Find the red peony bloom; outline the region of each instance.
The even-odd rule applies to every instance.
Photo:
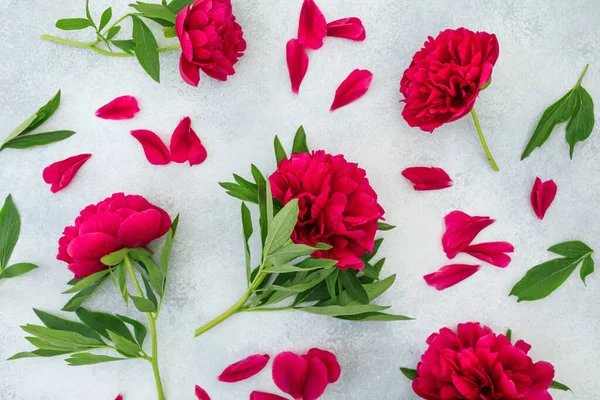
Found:
[[[365,171],[356,164],[346,161],[342,155],[332,156],[321,150],[315,152],[294,154],[289,158],[281,161],[277,170],[269,178],[274,198],[285,204],[294,198],[299,200],[299,219],[292,236],[293,242],[313,246],[320,242],[333,246],[330,250],[314,252],[313,257],[338,260],[337,266],[343,270],[350,269],[361,270],[365,263],[359,258],[373,249],[375,235],[378,228],[377,221],[382,218],[384,211],[377,201],[377,195],[369,183]]]
[[[218,80],[225,81],[229,75],[233,75],[235,71],[233,67],[246,49],[246,44],[241,26],[237,23],[233,14],[230,0],[196,0],[193,5],[186,6],[176,17],[176,31],[181,45],[182,53],[180,60],[180,73],[185,82],[196,87],[200,80],[200,69],[209,76]]]
[[[473,32],[464,28],[454,30],[450,29],[443,31],[435,38],[429,37],[423,48],[414,55],[410,67],[405,71],[401,82],[400,91],[404,97],[405,106],[402,115],[409,125],[430,132],[448,122],[455,121],[470,112],[482,87],[491,79],[492,69],[498,58],[499,47],[496,35],[483,32]]]
[[[164,235],[171,228],[171,219],[165,211],[153,205],[141,196],[117,193],[97,204],[87,206],[76,219],[74,225],[66,227],[60,240],[57,259],[69,263],[68,269],[74,273],[76,279],[80,279],[95,273],[106,268],[99,260],[106,255],[123,248],[137,248],[144,247],[154,240]]]
[[[513,345],[507,337],[501,334],[497,335],[487,327],[483,327],[478,323],[459,324],[456,333],[447,327],[430,336],[427,340],[429,347],[422,356],[417,368],[418,377],[413,380],[413,391],[423,399],[435,400],[552,400],[548,389],[554,377],[554,368],[551,364],[541,361],[534,363],[527,354],[532,346],[521,340]]]

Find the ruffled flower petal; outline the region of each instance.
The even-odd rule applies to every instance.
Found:
[[[264,369],[270,358],[266,353],[265,355],[255,354],[233,364],[232,364],[225,368],[223,372],[219,375],[218,380],[222,382],[232,383],[242,381],[255,375]]]
[[[187,59],[183,53],[180,58],[180,64],[179,66],[181,78],[188,84],[195,87],[199,86],[200,78],[200,67],[191,62]]]
[[[145,247],[153,240],[159,236],[161,224],[161,214],[156,210],[150,209],[130,216],[124,220],[119,229],[117,237],[117,241],[120,248],[132,248]]]
[[[95,114],[99,118],[111,120],[120,120],[131,119],[140,111],[136,97],[126,95],[128,96],[122,96],[115,99],[98,109]]]
[[[323,362],[327,369],[328,383],[335,383],[339,378],[341,374],[341,367],[337,359],[336,355],[328,351],[315,348],[313,348],[308,351],[307,356],[309,358],[318,358]]]
[[[454,264],[450,265],[446,265],[436,272],[424,276],[424,279],[428,285],[440,291],[453,286],[469,277],[478,271],[480,267],[479,265]]]
[[[537,176],[531,192],[530,199],[532,207],[537,217],[541,220],[544,218],[546,212],[555,198],[557,191],[557,184],[552,180],[542,182],[540,178]]]
[[[348,39],[355,41],[364,41],[366,38],[366,32],[361,20],[355,17],[345,18],[334,21],[327,24],[327,36],[343,38]]]
[[[373,78],[373,74],[367,70],[354,69],[349,75],[340,85],[336,91],[334,100],[329,111],[333,111],[357,100],[366,94],[371,84]]]
[[[170,161],[170,154],[168,149],[164,143],[154,132],[147,130],[131,130],[131,135],[139,141],[143,148],[145,156],[150,163],[154,165],[167,165]]]
[[[43,172],[43,178],[46,183],[51,184],[50,192],[55,193],[67,187],[83,164],[93,155],[90,154],[80,154],[52,164],[45,168]]]
[[[442,242],[443,248],[448,258],[453,259],[459,253],[469,246],[481,230],[492,224],[496,220],[481,216],[472,216],[460,211],[453,211],[444,218],[446,226],[446,230],[442,238]]]
[[[453,186],[453,181],[443,169],[435,167],[410,167],[402,171],[402,175],[407,179],[412,182],[414,186],[414,190],[420,191],[444,189]]]
[[[78,236],[71,241],[67,248],[68,255],[75,260],[87,261],[98,260],[104,256],[111,253],[117,249],[117,239],[114,237],[105,233],[99,232],[95,232]]]
[[[207,153],[205,148],[202,144],[196,133],[191,126],[191,121],[189,117],[184,117],[176,128],[172,136],[170,144],[171,158],[172,161],[179,163],[189,162],[190,166],[200,164],[205,161],[207,157]]]

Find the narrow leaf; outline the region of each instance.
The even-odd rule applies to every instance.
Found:
[[[91,328],[81,323],[65,319],[59,317],[42,311],[37,309],[32,309],[45,326],[51,329],[60,330],[78,333],[89,338],[91,338],[101,342],[102,340],[99,334]]]
[[[24,135],[32,131],[43,124],[46,121],[55,113],[59,106],[61,101],[61,91],[59,90],[51,100],[37,111],[35,115],[35,119],[19,134]]]
[[[378,312],[367,312],[367,313],[345,316],[339,316],[335,318],[346,320],[355,321],[370,322],[381,322],[400,321],[404,321],[413,320],[413,318],[402,315],[397,315]]]
[[[88,297],[95,292],[96,289],[102,285],[106,279],[108,275],[106,275],[96,280],[96,281],[80,291],[69,300],[62,309],[62,311],[74,311],[81,306]]]
[[[571,274],[582,260],[580,259],[558,258],[536,266],[529,270],[526,274],[512,289],[509,295],[517,296],[518,302],[538,300],[546,297],[559,287]]]
[[[4,148],[25,149],[50,144],[64,140],[74,135],[75,131],[62,130],[60,131],[54,131],[28,135],[24,136],[20,136],[9,141],[3,145]]]
[[[115,26],[111,28],[110,28],[106,35],[106,39],[108,40],[112,40],[120,31],[121,30],[121,26]]]
[[[383,231],[388,231],[393,229],[397,226],[381,222],[379,222],[377,223],[378,227],[378,230]]]
[[[287,159],[287,155],[285,150],[282,145],[278,137],[279,136],[275,136],[274,141],[274,148],[276,160],[276,164],[279,165],[280,161],[283,159]]]
[[[154,19],[159,19],[168,22],[172,25],[174,25],[176,16],[169,8],[159,4],[146,3],[138,1],[136,4],[130,4],[131,7],[135,9],[142,14],[142,16]]]
[[[252,174],[257,186],[257,197],[259,208],[259,221],[261,236],[261,242],[264,248],[266,239],[268,232],[267,202],[266,195],[266,185],[267,183],[264,177],[260,171],[256,166],[252,165],[251,168]]]
[[[117,334],[132,341],[134,340],[129,330],[122,320],[111,314],[90,311],[83,308],[76,309],[76,314],[82,322],[99,333],[101,335],[108,339],[111,339],[109,332],[112,332]]]
[[[168,271],[170,262],[170,258],[179,220],[179,215],[177,215],[173,221],[170,229],[166,237],[165,243],[161,252],[160,259],[160,263],[163,275],[165,276],[165,282],[168,275]]]
[[[251,281],[251,256],[249,244],[249,240],[253,233],[253,229],[250,211],[243,201],[241,207],[242,222],[244,243],[245,259],[245,264],[246,274],[248,285]]]
[[[381,306],[369,304],[361,304],[359,305],[354,305],[342,306],[338,305],[324,306],[317,306],[299,307],[298,309],[309,313],[330,316],[336,317],[337,316],[343,316],[361,314],[367,312],[373,312],[382,311],[391,307],[387,306]]]
[[[156,312],[156,307],[154,303],[148,299],[136,296],[130,295],[131,300],[132,299],[135,306],[139,311],[144,312]]]
[[[111,340],[119,352],[124,355],[128,357],[138,357],[141,349],[137,344],[111,331],[108,331]]]
[[[64,294],[76,293],[88,287],[107,275],[109,272],[108,268],[81,279],[76,282],[71,288],[61,293]]]
[[[125,360],[128,358],[120,358],[103,355],[98,355],[90,353],[83,352],[74,354],[65,360],[70,366],[74,366],[89,365],[108,362]]]
[[[292,154],[309,152],[309,149],[307,145],[307,140],[305,131],[303,127],[304,126],[300,126],[297,131],[293,142]]]
[[[335,305],[337,302],[337,282],[339,275],[339,269],[335,269],[333,273],[328,276],[325,281],[327,289],[328,292],[331,298],[331,300]]]
[[[4,271],[0,272],[0,279],[11,278],[17,277],[27,273],[34,269],[40,268],[37,265],[29,263],[18,263],[8,267]]]
[[[417,371],[414,369],[407,368],[401,367],[400,369],[404,376],[411,380],[412,381],[416,378],[418,377]]]
[[[128,254],[129,250],[128,248],[124,248],[109,254],[101,258],[101,261],[104,265],[109,266],[114,266],[120,264],[125,258]]]
[[[158,46],[153,34],[146,24],[137,16],[131,16],[133,23],[133,40],[135,43],[135,55],[143,69],[157,82],[160,82],[160,65],[158,51]]]
[[[141,323],[131,318],[122,315],[116,314],[116,316],[124,322],[130,324],[134,328],[134,332],[137,343],[142,347],[147,333],[147,328]]]
[[[6,199],[3,206],[0,210],[0,270],[4,270],[11,256],[20,234],[21,222],[19,214],[11,195],[9,194]]]
[[[569,387],[557,381],[555,381],[553,380],[550,386],[550,389],[555,389],[565,391],[572,391]]]
[[[566,140],[569,144],[570,148],[570,158],[572,159],[576,143],[586,140],[591,135],[594,125],[594,119],[593,100],[587,91],[583,87],[579,86],[575,90],[575,95],[577,98],[577,102],[574,109],[572,117],[569,122],[566,129]]]
[[[109,7],[103,13],[101,17],[100,24],[98,28],[100,31],[103,30],[110,21],[112,18],[112,9],[113,8]]]
[[[82,18],[70,18],[66,19],[59,19],[56,23],[56,28],[67,31],[77,30],[81,30],[92,26],[89,20]]]
[[[586,284],[586,280],[585,282],[586,277],[593,273],[595,269],[594,266],[594,262],[591,256],[589,256],[584,259],[582,266],[580,270],[580,277],[584,284]]]
[[[341,269],[339,272],[339,280],[341,283],[343,288],[347,290],[350,295],[359,302],[363,304],[369,304],[369,297],[367,293],[356,276],[352,271],[348,270],[342,271]]]
[[[284,207],[273,219],[269,225],[267,236],[265,240],[264,251],[265,256],[268,256],[281,247],[289,240],[293,230],[298,220],[299,208],[297,199],[293,199],[284,206]]]
[[[568,258],[581,258],[593,253],[592,249],[584,243],[580,241],[569,241],[567,242],[560,243],[549,248],[548,251],[552,252],[556,254],[561,255]]]
[[[126,53],[132,55],[134,54],[135,46],[135,42],[132,40],[111,40],[111,44],[112,43],[120,49]]]

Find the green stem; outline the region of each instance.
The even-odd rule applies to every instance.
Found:
[[[581,83],[589,67],[589,63],[588,65],[587,63],[581,75],[580,76],[579,80],[577,82],[576,87],[580,86]]]
[[[481,144],[485,152],[487,158],[491,165],[493,170],[497,172],[500,171],[489,149],[481,128],[478,117],[476,113],[474,106],[471,110],[471,114],[478,134]]]
[[[243,308],[239,311],[241,312],[268,312],[285,311],[296,310],[296,308],[291,306],[287,307],[283,307],[261,308]]]

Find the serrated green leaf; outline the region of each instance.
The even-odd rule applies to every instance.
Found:
[[[138,61],[143,68],[156,82],[160,82],[160,66],[157,42],[152,32],[144,22],[138,17],[134,15],[131,16],[133,23],[133,40],[135,43],[135,55]]]
[[[105,281],[108,275],[104,275],[106,276],[100,278],[93,283],[88,286],[80,291],[71,298],[65,305],[62,309],[62,311],[74,311],[81,306],[88,297],[95,292],[96,289],[102,285]]]
[[[572,391],[569,387],[557,381],[555,381],[553,380],[549,388],[552,389],[560,390],[565,391]]]
[[[102,265],[103,264],[107,266],[115,266],[121,263],[128,254],[129,250],[128,248],[124,248],[109,254],[101,258]]]
[[[286,152],[279,139],[278,136],[275,136],[274,141],[274,149],[276,161],[276,165],[279,165],[280,161],[284,159],[287,159],[287,155]]]
[[[593,273],[595,269],[594,266],[594,262],[591,256],[589,256],[584,259],[582,266],[580,270],[580,277],[584,284],[586,284],[586,280],[585,282],[586,277]]]
[[[569,241],[567,242],[560,243],[549,248],[548,251],[552,252],[556,254],[561,255],[568,258],[581,258],[593,253],[592,249],[584,243],[580,241]]]
[[[153,19],[158,19],[169,23],[174,26],[175,22],[176,16],[168,7],[166,7],[160,4],[156,4],[141,2],[138,1],[136,4],[130,4],[131,7],[135,9],[145,17]]]
[[[263,252],[265,256],[269,256],[285,244],[289,240],[292,233],[298,220],[299,208],[297,199],[293,199],[284,206],[284,207],[273,219],[269,225],[267,236],[265,240],[264,248]]]
[[[126,53],[132,55],[134,54],[135,46],[135,42],[132,40],[111,40],[111,43]]]
[[[3,146],[4,148],[25,149],[49,144],[61,141],[73,136],[76,132],[67,130],[62,130],[60,131],[54,131],[22,136],[17,137],[7,142]]]
[[[382,311],[391,307],[387,306],[382,306],[370,304],[360,304],[356,305],[341,306],[339,305],[321,306],[316,306],[298,307],[297,309],[309,313],[330,316],[334,317],[343,316],[362,314],[368,312],[373,312]]]
[[[415,369],[405,368],[401,367],[400,370],[403,374],[406,377],[412,381],[418,377],[417,371]]]
[[[85,29],[92,26],[89,20],[82,18],[69,18],[65,19],[59,19],[56,23],[56,28],[67,31],[80,30]]]
[[[20,234],[21,222],[19,214],[11,195],[9,194],[5,200],[3,207],[0,210],[0,270],[4,270],[8,264],[10,258],[16,245]]]
[[[34,308],[33,310],[38,317],[45,326],[50,329],[74,332],[101,342],[102,340],[99,334],[91,328],[81,323],[61,318]]]
[[[154,303],[148,299],[136,296],[130,295],[130,297],[132,300],[135,306],[139,311],[144,312],[156,312],[156,307]]]
[[[112,18],[112,8],[108,7],[103,13],[101,17],[100,23],[98,28],[100,31],[103,30],[110,21]]]
[[[140,322],[126,316],[116,314],[116,316],[124,322],[130,324],[134,329],[135,338],[137,343],[142,347],[147,333],[147,328]]]
[[[31,263],[18,263],[7,267],[4,271],[0,271],[0,279],[5,279],[17,277],[27,273],[34,269],[40,268],[36,265]]]
[[[75,353],[65,360],[69,366],[76,366],[89,365],[101,363],[117,361],[125,360],[128,358],[120,358],[103,355],[99,355],[88,353],[82,352],[84,353]]]
[[[118,25],[109,29],[106,35],[106,39],[110,41],[120,32],[121,28],[122,27]]]
[[[369,297],[367,293],[363,287],[353,271],[349,270],[339,270],[339,280],[342,286],[348,293],[351,297],[355,299],[360,303],[365,304],[369,304]]]
[[[570,147],[570,158],[572,159],[576,143],[586,140],[591,135],[594,125],[595,120],[594,119],[593,100],[587,91],[582,86],[578,86],[575,90],[576,102],[574,110],[566,129],[566,140]]]
[[[309,149],[307,145],[307,140],[305,131],[303,127],[304,126],[300,126],[297,131],[295,135],[293,143],[292,154],[301,153],[305,153],[309,152]]]
[[[108,331],[108,333],[112,342],[115,346],[119,352],[127,357],[138,357],[141,349],[138,344],[126,338],[120,336],[112,331]]]
[[[75,312],[78,317],[83,323],[96,331],[101,335],[108,339],[110,339],[109,331],[115,333],[132,341],[134,340],[128,328],[120,318],[111,314],[90,311],[84,308],[78,308]]]

